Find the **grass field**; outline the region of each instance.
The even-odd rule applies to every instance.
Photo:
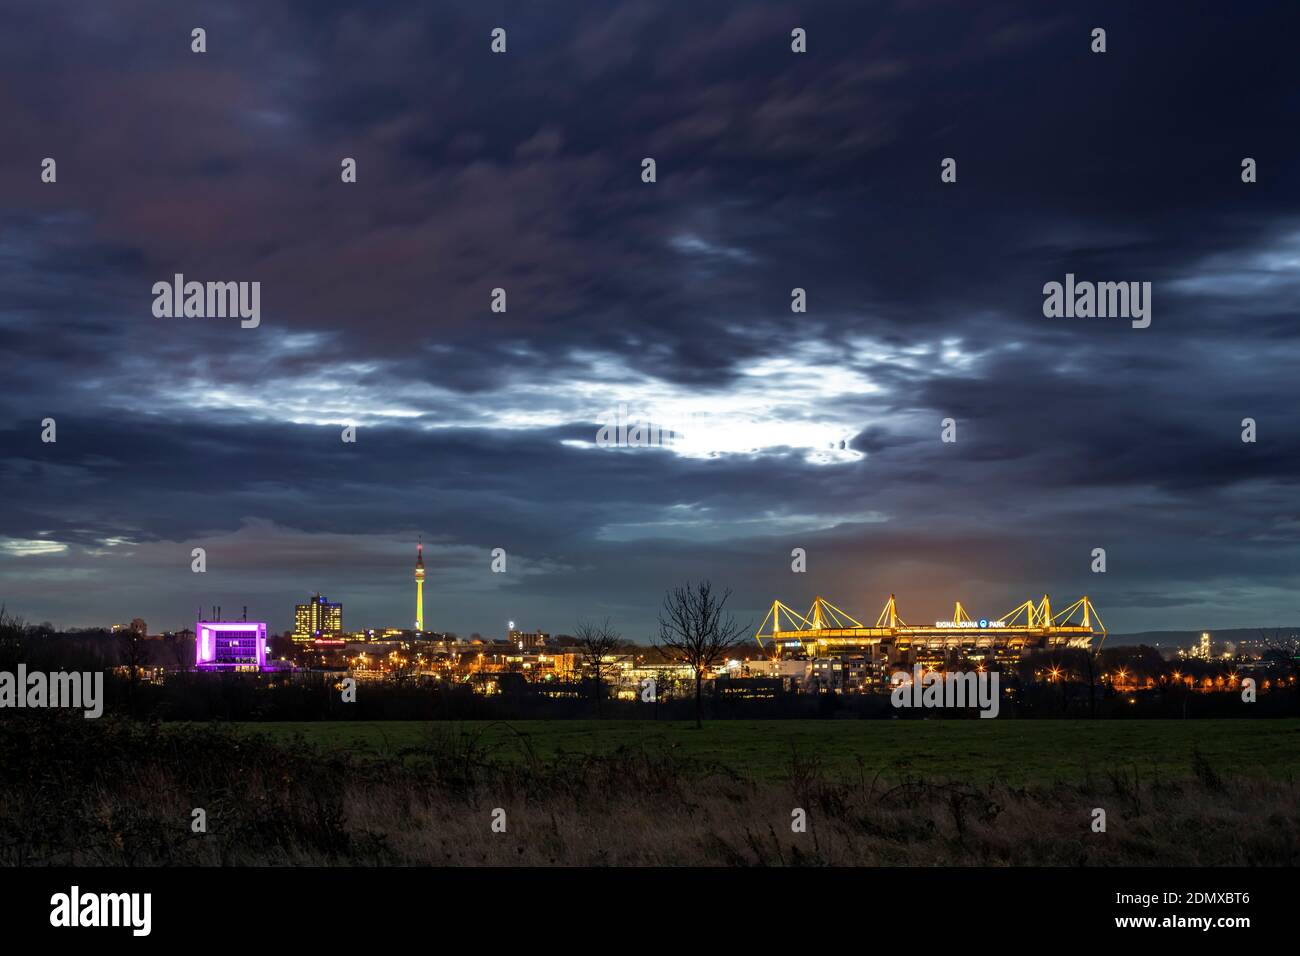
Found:
[[[0,766],[7,770],[0,796],[0,866],[369,865],[526,866],[939,866],[1300,866],[1300,720],[1153,721],[937,720],[714,721],[698,732],[688,724],[620,721],[449,722],[187,723],[108,718],[98,721],[42,711],[0,721]],[[192,831],[192,811],[205,808],[208,830]]]
[[[711,767],[723,767],[760,782],[788,779],[796,752],[802,761],[817,760],[828,774],[856,778],[861,774],[1014,785],[1071,783],[1118,768],[1141,775],[1180,778],[1193,774],[1193,754],[1197,752],[1221,775],[1294,781],[1300,778],[1300,720],[920,721],[782,721],[715,721],[696,731],[691,723],[640,721],[539,721],[430,723],[418,722],[318,722],[244,723],[236,726],[286,742],[299,735],[311,746],[362,753],[395,753],[429,742],[432,734],[458,734],[474,739],[488,756],[501,760],[523,760],[529,752],[546,761],[562,755],[610,754],[622,748],[672,752]]]

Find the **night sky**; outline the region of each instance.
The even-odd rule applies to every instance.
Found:
[[[9,3],[0,18],[0,598],[25,619],[78,627],[145,617],[153,631],[191,625],[201,605],[290,627],[293,604],[318,591],[344,603],[345,627],[412,625],[416,537],[425,540],[427,627],[502,636],[506,621],[559,633],[605,616],[630,639],[647,640],[665,587],[702,576],[734,589],[735,612],[756,624],[773,597],[802,609],[819,593],[870,624],[892,590],[907,621],[950,618],[953,599],[988,617],[1048,591],[1059,608],[1087,592],[1112,631],[1291,624],[1297,621],[1300,305],[1300,9],[1291,4],[1115,3],[1063,11],[1048,3],[294,3],[152,3]],[[226,318],[154,318],[151,287],[179,272],[194,280],[261,282],[261,326]],[[1073,272],[1080,280],[1152,282],[1152,326],[1117,318],[1045,318],[1042,286]],[[621,403],[640,417],[689,423],[668,448],[598,448],[598,424]],[[208,573],[191,573],[191,548],[207,549]],[[191,28],[206,28],[208,53],[191,53]],[[807,30],[808,54],[790,52],[792,28]],[[357,159],[358,182],[340,182],[342,158]],[[1107,53],[1090,52],[1092,28],[1107,29]],[[1242,158],[1258,160],[1258,183],[1242,183]],[[41,183],[42,158],[57,159],[57,183]],[[944,157],[957,159],[958,182],[939,181]],[[496,26],[507,29],[508,53],[488,49]],[[807,289],[807,313],[791,312],[792,288]],[[490,572],[492,548],[506,549],[507,573]],[[791,573],[794,547],[807,549],[807,574]],[[657,160],[657,183],[641,182],[642,158]],[[1244,417],[1257,420],[1258,442],[1241,442]],[[57,443],[40,441],[44,418],[57,420]],[[1107,549],[1107,573],[1090,571],[1096,547]],[[509,296],[504,315],[489,309],[495,287]],[[939,440],[946,417],[956,419],[957,442]]]

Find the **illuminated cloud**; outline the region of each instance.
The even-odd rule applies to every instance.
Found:
[[[56,541],[26,540],[5,537],[0,539],[0,550],[8,554],[23,557],[59,554],[67,551],[67,546]]]

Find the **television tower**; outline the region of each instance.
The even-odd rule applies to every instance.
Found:
[[[415,625],[417,632],[423,632],[423,604],[422,591],[425,574],[422,556],[422,540],[417,545],[417,562],[415,570],[415,579],[417,587],[417,594],[416,617]]]

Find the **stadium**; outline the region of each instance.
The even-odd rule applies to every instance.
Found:
[[[1018,658],[1027,651],[1068,648],[1087,649],[1104,641],[1106,629],[1087,595],[1055,614],[1046,593],[1039,602],[1030,599],[999,618],[972,618],[958,600],[951,619],[928,625],[908,625],[899,615],[895,597],[892,593],[873,626],[866,626],[821,597],[817,596],[806,614],[800,614],[779,600],[774,601],[754,637],[762,648],[771,647],[774,656],[826,657],[865,653],[875,660],[890,664],[956,655],[1003,660]]]

